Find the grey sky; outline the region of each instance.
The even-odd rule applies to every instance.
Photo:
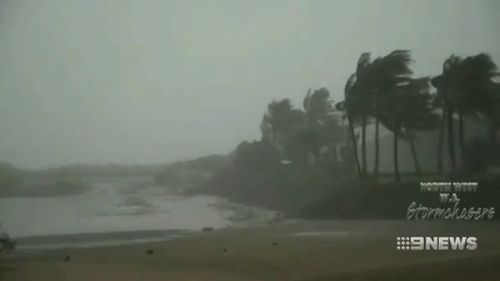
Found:
[[[451,54],[470,55],[483,51],[488,52],[500,64],[500,38],[497,31],[500,26],[500,1],[441,0],[289,1],[250,0],[246,1],[132,1],[0,0],[0,160],[29,168],[60,165],[79,162],[88,163],[126,162],[131,163],[167,162],[215,153],[228,153],[242,140],[259,138],[258,126],[267,104],[273,99],[289,97],[299,106],[308,88],[329,87],[335,100],[341,99],[344,83],[351,73],[361,52],[370,51],[375,55],[383,55],[394,49],[408,49],[413,50],[417,74],[430,75],[440,73],[443,60]]]

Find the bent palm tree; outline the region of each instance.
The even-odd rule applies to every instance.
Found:
[[[398,159],[398,143],[399,139],[403,139],[409,142],[417,175],[421,173],[421,168],[418,159],[414,142],[416,131],[433,129],[436,125],[436,116],[433,110],[431,102],[432,98],[429,92],[429,79],[424,78],[413,79],[397,85],[390,93],[388,97],[388,104],[384,112],[381,117],[382,124],[394,134],[394,171],[395,181],[400,182],[400,177]]]
[[[311,93],[310,89],[303,102],[303,107],[306,118],[306,126],[305,138],[309,147],[309,149],[315,158],[316,166],[320,165],[320,149],[325,146],[329,145],[333,139],[333,131],[331,130],[331,125],[335,123],[336,119],[332,116],[333,108],[330,98],[330,93],[327,88],[322,88]]]
[[[487,116],[491,110],[492,104],[495,104],[495,99],[490,90],[492,83],[492,78],[496,75],[497,67],[488,54],[480,54],[479,55],[467,57],[464,59],[454,55],[451,56],[444,62],[442,74],[432,79],[433,86],[437,88],[437,99],[441,106],[446,116],[447,124],[448,148],[452,170],[456,169],[454,121],[455,115],[458,119],[458,141],[462,162],[464,162],[465,152],[465,129],[464,118],[468,116]]]
[[[360,124],[361,128],[361,138],[362,142],[361,147],[361,175],[367,175],[366,146],[366,128],[371,118],[375,119],[375,150],[374,175],[378,175],[380,150],[379,145],[379,125],[381,117],[387,109],[389,103],[388,98],[392,90],[399,84],[408,80],[412,72],[409,66],[412,60],[409,51],[403,50],[396,50],[385,56],[377,58],[371,62],[370,53],[364,53],[360,56],[357,66],[356,73],[351,76],[346,85],[344,105],[353,136],[354,124]]]
[[[361,117],[364,112],[358,92],[356,92],[354,86],[356,82],[356,74],[352,74],[346,83],[344,91],[345,100],[336,104],[336,108],[344,112],[344,116],[348,121],[349,135],[352,142],[354,156],[359,178],[364,176],[362,168],[360,163],[358,149],[357,138],[355,132],[355,124],[357,124],[361,118]]]
[[[263,119],[266,124],[261,124],[261,128],[267,127],[266,130],[271,131],[270,143],[276,147],[280,153],[283,160],[288,160],[290,153],[290,145],[297,133],[297,131],[303,129],[305,126],[305,119],[304,114],[301,110],[293,109],[290,99],[285,99],[280,101],[274,101],[268,105],[268,110]]]
[[[409,66],[412,61],[410,52],[406,50],[396,50],[385,56],[375,59],[370,65],[367,72],[368,72],[369,76],[366,83],[368,84],[367,88],[371,89],[372,107],[371,113],[375,120],[375,153],[374,174],[378,176],[380,156],[379,127],[380,119],[386,110],[388,102],[387,101],[391,91],[399,84],[407,81],[412,73],[412,71]]]

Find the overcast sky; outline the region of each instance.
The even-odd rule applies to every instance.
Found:
[[[77,163],[149,163],[168,162],[216,153],[227,153],[241,141],[259,139],[259,123],[268,103],[273,99],[290,98],[299,106],[308,88],[328,87],[337,101],[341,99],[344,82],[354,70],[357,59],[362,52],[369,51],[376,55],[383,55],[395,49],[411,49],[416,60],[414,67],[418,75],[430,75],[440,73],[443,61],[451,54],[470,55],[483,51],[490,53],[500,64],[500,0],[440,0],[290,1],[286,0],[208,1],[134,1],[0,0],[0,159],[26,169]]]

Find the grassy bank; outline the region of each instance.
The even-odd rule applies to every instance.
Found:
[[[231,200],[278,210],[292,217],[307,218],[321,218],[364,219],[370,218],[385,219],[406,219],[406,211],[411,202],[416,202],[429,207],[441,207],[451,205],[439,203],[439,193],[420,192],[420,181],[475,181],[479,182],[478,192],[458,195],[460,199],[460,206],[469,207],[493,207],[500,211],[500,177],[489,175],[463,176],[462,178],[454,178],[432,175],[417,176],[413,175],[403,175],[405,180],[396,184],[389,176],[372,177],[361,180],[352,173],[336,173],[325,170],[306,170],[268,162],[268,164],[249,168],[236,165],[223,169],[195,189],[189,191],[193,193],[206,193],[225,197]]]

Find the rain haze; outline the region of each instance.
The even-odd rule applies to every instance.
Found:
[[[211,281],[339,280],[461,281],[498,280],[500,259],[500,90],[500,0],[31,0],[0,0],[0,281],[125,281],[188,280]]]
[[[413,53],[415,73],[433,75],[440,73],[443,61],[452,53],[467,55],[485,52],[500,60],[500,38],[495,35],[499,22],[500,3],[496,1],[371,1],[56,1],[17,1],[1,0],[0,8],[0,159],[23,168],[37,168],[79,163],[162,163],[193,158],[204,155],[229,153],[241,140],[260,139],[259,124],[268,101],[289,97],[299,107],[308,88],[328,87],[335,101],[342,99],[345,81],[354,70],[356,60],[362,52],[369,51],[375,56],[384,55],[395,49],[410,49]]]

